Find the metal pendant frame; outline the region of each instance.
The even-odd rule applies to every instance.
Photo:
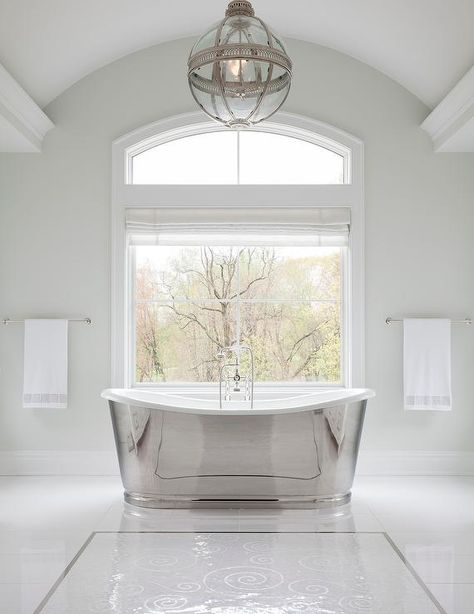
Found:
[[[191,91],[197,103],[208,116],[230,127],[247,127],[260,122],[274,114],[284,103],[290,90],[292,74],[292,63],[286,52],[274,46],[274,36],[266,24],[259,18],[255,16],[251,3],[245,0],[230,1],[225,18],[217,25],[214,46],[191,53],[188,62],[188,80]],[[267,96],[286,90],[286,94],[283,99],[262,118],[257,116]],[[251,19],[257,21],[266,33],[267,45],[258,44],[253,41],[248,28]],[[238,43],[229,43],[230,34],[222,40],[223,29],[231,18],[233,27],[229,32],[239,31],[242,41]],[[236,82],[225,79],[228,62],[239,62],[239,78]],[[232,103],[238,99],[252,100],[251,109],[243,117]],[[253,73],[256,77],[252,80],[244,80],[242,62],[254,62]],[[199,69],[212,64],[211,78],[200,76]],[[197,92],[209,95],[210,104],[208,108],[198,99]],[[220,117],[219,108],[224,108],[230,119]],[[279,76],[274,77],[275,67],[281,68]]]

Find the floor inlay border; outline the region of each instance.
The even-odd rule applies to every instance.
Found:
[[[394,551],[399,557],[405,566],[417,582],[434,604],[439,610],[441,614],[447,614],[439,602],[424,582],[411,564],[394,542],[387,532],[382,533]]]
[[[78,551],[69,563],[64,569],[59,576],[47,593],[40,603],[34,611],[33,614],[38,614],[43,611],[48,602],[53,595],[60,586],[63,581],[68,574],[84,552],[88,545],[91,543],[97,532],[94,531],[88,536]]]

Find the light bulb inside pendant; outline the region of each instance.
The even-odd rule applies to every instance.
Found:
[[[228,70],[234,78],[239,78],[241,74],[242,70],[242,61],[240,60],[230,60],[225,63]]]

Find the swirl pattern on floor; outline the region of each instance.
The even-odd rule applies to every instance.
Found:
[[[61,584],[46,604],[41,614],[186,614],[392,614],[400,612],[415,612],[419,614],[434,614],[439,611],[382,534],[276,533],[253,534],[251,539],[245,534],[167,533],[98,533],[93,538]]]

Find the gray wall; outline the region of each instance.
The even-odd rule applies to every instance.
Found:
[[[182,40],[153,47],[124,58],[81,80],[45,109],[57,127],[47,135],[42,155],[9,154],[0,156],[0,317],[87,315],[94,320],[94,326],[70,325],[70,405],[68,410],[25,410],[21,408],[23,326],[13,325],[0,329],[0,450],[108,450],[113,444],[106,405],[98,396],[109,380],[109,244],[110,156],[112,140],[133,129],[166,116],[195,110],[186,82],[185,63],[192,40]],[[453,372],[454,412],[404,412],[402,408],[401,326],[384,326],[386,315],[412,314],[474,316],[472,270],[474,263],[474,156],[467,154],[433,154],[430,141],[418,126],[429,110],[406,90],[370,67],[329,49],[296,41],[288,42],[295,66],[294,86],[284,109],[330,123],[363,139],[366,149],[366,176],[367,384],[376,389],[378,397],[370,403],[363,443],[367,450],[474,450],[474,397],[472,390],[474,347],[474,327],[453,327]]]

